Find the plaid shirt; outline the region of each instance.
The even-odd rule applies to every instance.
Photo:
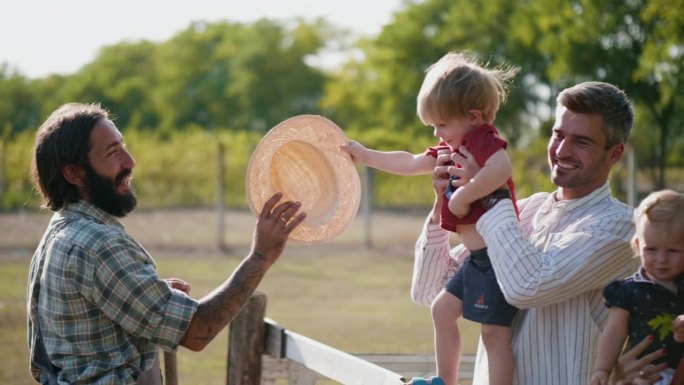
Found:
[[[27,294],[28,324],[28,342],[33,358],[35,335],[39,324],[50,361],[60,369],[59,382],[86,384],[134,384],[139,374],[152,366],[158,346],[166,350],[174,350],[181,340],[198,305],[196,301],[159,279],[153,260],[143,247],[124,231],[124,227],[117,219],[88,202],[80,201],[55,213],[31,261]],[[36,380],[40,372],[32,364],[31,371]]]

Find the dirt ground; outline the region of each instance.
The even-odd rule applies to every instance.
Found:
[[[162,258],[166,255],[191,254],[201,254],[205,257],[236,253],[243,254],[248,250],[256,218],[249,210],[232,210],[224,212],[224,231],[219,235],[219,215],[215,210],[207,208],[184,208],[151,211],[137,210],[122,220],[128,231],[133,236],[157,258]],[[386,254],[393,254],[389,251],[412,249],[423,223],[427,209],[374,211],[370,216],[360,213],[345,231],[336,238],[317,244],[291,242],[287,247],[288,253],[299,254],[319,254],[321,250],[354,251],[364,250]],[[39,241],[52,215],[49,211],[20,211],[22,212],[0,214],[0,258],[24,258],[32,253]]]

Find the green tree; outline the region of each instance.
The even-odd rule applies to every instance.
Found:
[[[0,128],[4,128],[8,125],[12,128],[12,132],[21,131],[34,128],[39,124],[39,112],[40,106],[31,87],[31,81],[17,71],[13,69],[7,64],[0,64]]]
[[[69,79],[67,97],[85,102],[98,102],[115,113],[118,125],[122,127],[129,127],[152,128],[157,126],[159,120],[155,113],[150,96],[151,91],[157,86],[156,75],[156,63],[155,58],[156,44],[145,40],[132,43],[124,42],[101,48],[96,59],[82,68],[79,72]]]
[[[475,2],[463,0],[430,0],[422,2],[407,2],[405,8],[394,15],[393,22],[385,26],[377,37],[361,41],[357,47],[364,53],[360,59],[347,63],[327,86],[321,105],[329,114],[344,125],[354,129],[383,127],[393,134],[398,132],[410,135],[418,130],[419,135],[432,135],[432,130],[423,128],[416,115],[416,97],[427,67],[449,51],[470,51],[491,67],[502,64],[516,65],[522,68],[521,74],[515,79],[507,103],[503,105],[497,117],[497,124],[511,142],[516,142],[529,127],[528,116],[534,114],[538,97],[534,87],[536,81],[530,74],[533,58],[521,51],[518,55],[510,55],[514,42],[510,37],[510,30],[516,28],[510,16],[517,2],[494,0],[483,2]]]
[[[549,60],[544,74],[559,86],[565,86],[583,80],[601,80],[617,84],[628,93],[635,104],[643,106],[638,111],[648,113],[649,117],[643,120],[654,124],[658,128],[656,149],[654,153],[658,172],[656,188],[664,188],[667,155],[673,143],[682,141],[682,113],[684,105],[684,96],[681,92],[684,85],[684,0],[606,0],[598,2],[586,0],[549,0],[522,3],[518,13],[521,22],[516,36],[528,50],[535,51]],[[649,129],[649,126],[641,126],[640,129]]]
[[[163,127],[183,127],[189,124],[198,124],[207,128],[227,127],[233,129],[265,130],[292,115],[316,112],[317,104],[323,89],[324,76],[321,71],[307,64],[307,57],[316,53],[325,43],[325,23],[319,22],[310,24],[299,22],[291,26],[263,19],[251,24],[230,23],[224,22],[210,24],[201,22],[193,23],[190,27],[159,47],[159,83],[154,92],[157,112],[161,118]]]
[[[596,2],[585,0],[544,0],[471,2],[460,0],[405,1],[405,6],[377,37],[361,41],[358,46],[363,55],[343,66],[326,88],[321,107],[344,126],[356,130],[383,127],[391,133],[410,135],[420,124],[415,116],[415,99],[425,68],[446,52],[467,50],[494,64],[506,62],[522,67],[508,101],[501,109],[496,122],[507,139],[518,146],[529,146],[538,137],[546,137],[558,91],[577,82],[588,80],[603,80],[620,86],[630,95],[639,114],[635,131],[652,131],[651,126],[658,129],[647,141],[633,140],[643,166],[649,166],[651,158],[658,171],[656,186],[664,187],[666,165],[678,165],[682,160],[681,150],[684,146],[684,99],[683,90],[684,46],[684,0],[607,0]]]

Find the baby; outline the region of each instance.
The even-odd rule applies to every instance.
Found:
[[[684,195],[671,190],[664,190],[652,193],[642,201],[635,211],[634,216],[636,231],[633,241],[633,246],[637,254],[641,258],[642,266],[637,273],[623,281],[615,281],[605,288],[604,295],[607,305],[610,309],[607,323],[600,337],[598,349],[590,385],[606,385],[626,340],[633,345],[647,338],[654,341],[642,356],[659,349],[665,349],[667,355],[655,364],[667,361],[666,369],[658,373],[659,379],[656,385],[666,385],[671,383],[674,371],[684,352],[684,332],[681,317],[684,313]],[[680,322],[674,323],[679,316]]]

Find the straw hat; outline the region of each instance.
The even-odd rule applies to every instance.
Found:
[[[340,234],[356,216],[359,206],[361,190],[359,175],[349,155],[338,148],[347,141],[343,131],[333,122],[321,116],[313,115],[298,115],[283,121],[270,130],[263,138],[252,155],[248,165],[246,179],[246,194],[250,209],[258,214],[266,201],[276,192],[283,192],[282,201],[290,200],[302,202],[301,210],[307,213],[307,217],[290,235],[289,240],[308,242],[315,242],[327,240]]]

